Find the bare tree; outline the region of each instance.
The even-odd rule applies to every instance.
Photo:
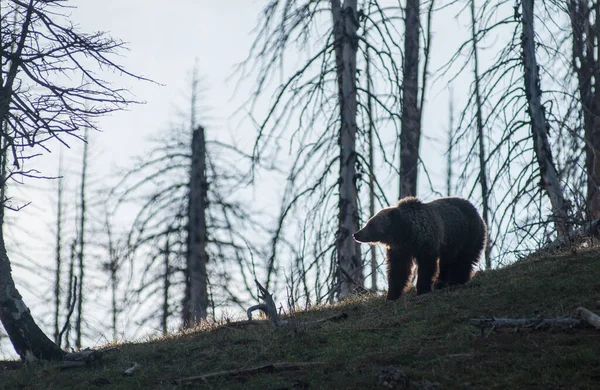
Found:
[[[357,1],[310,1],[298,2],[271,0],[261,15],[257,36],[247,59],[239,70],[244,79],[256,70],[258,80],[249,102],[252,120],[257,113],[261,118],[257,122],[258,131],[253,152],[254,169],[269,168],[265,162],[275,161],[272,171],[286,179],[281,208],[272,238],[272,247],[267,266],[267,288],[271,291],[277,288],[273,279],[282,261],[278,257],[288,250],[301,266],[294,272],[311,272],[315,301],[345,297],[357,288],[363,288],[364,280],[363,262],[352,236],[361,216],[368,213],[368,207],[360,208],[361,183],[368,184],[369,156],[368,128],[390,126],[398,137],[401,76],[397,60],[400,56],[401,33],[396,30],[395,22],[401,19],[399,7],[382,7],[375,1],[361,3],[361,10]],[[278,86],[266,115],[257,112],[255,103],[263,96],[270,96],[269,82],[279,76],[283,81]],[[397,163],[392,161],[377,132],[373,132],[373,141],[384,164],[397,173]],[[306,57],[304,62],[288,74],[279,64],[286,63],[287,55],[296,55],[299,51]],[[280,161],[280,138],[290,139],[288,147],[293,159]],[[378,206],[389,205],[378,182],[374,177]],[[363,78],[366,62],[370,64],[369,77]],[[292,234],[293,226],[300,226],[301,234]],[[372,54],[370,62],[366,60],[367,47]],[[309,210],[296,218],[298,210]],[[299,244],[294,236],[303,238]]]
[[[452,183],[453,171],[453,166],[454,162],[453,159],[454,137],[455,130],[454,129],[454,103],[453,101],[454,97],[452,88],[450,88],[449,99],[449,104],[448,108],[449,112],[448,128],[447,133],[448,141],[447,145],[446,178],[446,195],[449,196],[453,195]]]
[[[206,211],[208,207],[207,200],[206,151],[205,129],[201,126],[193,129],[191,155],[191,166],[189,190],[188,214],[186,274],[186,289],[184,302],[183,321],[185,327],[192,327],[197,323],[206,319],[208,306],[207,277],[206,267],[208,262],[207,245],[207,234]]]
[[[555,219],[556,232],[560,235],[568,234],[569,229],[568,210],[563,191],[553,159],[552,152],[547,135],[547,124],[544,109],[541,102],[541,92],[537,61],[535,53],[534,16],[534,0],[522,0],[522,20],[523,26],[522,43],[525,91],[528,103],[528,110],[531,120],[531,126],[534,149],[540,173],[540,185],[546,192],[552,204],[552,212]]]
[[[341,5],[339,0],[331,0],[331,9],[333,20],[333,28],[335,56],[340,118],[339,193],[339,225],[336,242],[337,262],[336,278],[339,282],[336,287],[338,296],[342,299],[352,294],[353,290],[364,283],[363,268],[359,244],[351,237],[359,228],[356,180],[356,165],[357,159],[356,146],[357,126],[356,122],[357,110],[357,104],[356,67],[358,44],[357,30],[359,25],[356,0],[346,0]]]
[[[586,0],[568,0],[567,5],[571,25],[572,45],[572,68],[577,76],[579,97],[581,101],[585,144],[585,168],[587,176],[587,206],[588,218],[593,219],[600,218],[600,104],[600,60],[598,56],[597,49],[600,42],[600,29],[598,23],[600,15],[600,10],[597,2],[590,2]]]
[[[78,253],[77,251],[78,269],[78,291],[77,314],[75,326],[76,336],[76,347],[81,349],[82,335],[82,329],[84,296],[83,292],[84,284],[85,267],[84,260],[84,254],[86,239],[86,218],[87,214],[86,189],[88,162],[88,140],[89,131],[86,127],[84,135],[84,143],[82,159],[82,168],[80,177],[79,202],[78,212],[79,216],[77,231]]]
[[[265,229],[253,218],[252,207],[238,198],[249,180],[238,167],[248,164],[248,156],[233,145],[215,138],[216,132],[207,131],[197,125],[198,83],[195,73],[192,82],[192,107],[183,124],[172,126],[166,138],[163,131],[153,141],[149,152],[144,153],[122,177],[110,194],[111,215],[125,207],[136,212],[125,234],[131,270],[138,275],[131,291],[132,312],[141,314],[138,318],[141,325],[156,321],[164,331],[174,324],[173,316],[182,320],[184,327],[191,327],[207,317],[209,301],[208,291],[211,286],[218,304],[237,305],[244,307],[245,299],[255,299],[253,281],[256,272],[251,257],[261,255],[260,236]],[[156,300],[162,301],[162,310],[156,310]],[[253,240],[246,238],[252,232]]]
[[[475,3],[469,0],[455,4],[463,11],[470,12],[471,30],[469,39],[463,43],[447,64],[458,67],[457,75],[467,69],[476,68],[467,101],[460,115],[453,142],[457,163],[457,188],[464,188],[464,196],[471,197],[487,192],[488,230],[491,234],[488,263],[501,264],[542,245],[561,230],[555,228],[557,221],[555,192],[549,193],[548,171],[559,189],[566,183],[565,177],[575,177],[578,164],[578,149],[565,145],[575,140],[573,128],[574,104],[570,102],[572,94],[564,89],[570,81],[558,76],[564,69],[564,38],[558,38],[560,14],[555,11],[565,4],[553,6],[553,2],[537,2],[535,17],[550,22],[538,24],[535,40],[529,38],[521,11],[522,1],[514,5],[503,2],[484,1]],[[543,134],[532,132],[533,116],[538,111],[543,114],[542,126]],[[561,189],[564,203],[559,209],[565,210],[578,189],[572,187],[568,194]],[[499,246],[497,258],[491,259],[491,249]],[[544,157],[540,160],[536,152],[548,152],[549,160]],[[552,149],[552,145],[563,145],[560,154]],[[524,77],[524,65],[529,75]],[[487,182],[486,188],[481,187],[483,182]]]
[[[471,26],[471,36],[473,47],[472,51],[474,79],[473,83],[474,87],[476,125],[479,154],[479,183],[481,188],[482,208],[482,217],[486,226],[489,226],[489,204],[490,196],[488,188],[487,167],[487,156],[485,150],[485,141],[482,109],[483,105],[480,87],[479,56],[478,53],[478,33],[476,25],[477,22],[475,8],[475,0],[470,0]],[[490,255],[491,246],[488,232],[488,238],[486,241],[486,246],[484,251],[485,259],[485,265],[486,269],[490,269],[492,265]]]
[[[120,273],[122,265],[125,260],[125,247],[115,234],[113,230],[113,224],[110,218],[110,213],[105,210],[105,219],[104,228],[106,235],[106,246],[105,250],[108,255],[108,260],[102,263],[103,268],[109,275],[110,300],[111,304],[110,310],[111,318],[111,328],[114,342],[118,340],[118,318],[123,306],[127,303],[119,297],[120,283]]]
[[[18,177],[42,177],[39,173],[27,167],[27,161],[50,147],[52,138],[66,144],[66,136],[81,138],[80,128],[95,128],[93,118],[119,109],[132,102],[125,90],[114,88],[98,74],[83,64],[95,63],[101,68],[136,77],[125,70],[111,59],[111,55],[119,51],[123,44],[102,33],[86,34],[78,31],[61,12],[65,2],[60,0],[2,1],[2,13],[0,17],[0,31],[2,67],[0,74],[1,91],[0,96],[0,125],[2,139],[0,157],[8,172],[0,186],[2,193],[0,213],[0,222],[4,221],[4,212],[12,206],[4,191],[9,180]],[[4,308],[0,313],[0,318],[16,351],[23,360],[48,359],[61,359],[64,352],[43,333],[34,321],[29,310],[23,301],[12,279],[10,263],[4,242],[4,236],[0,233],[0,305]],[[93,105],[86,107],[85,101],[94,101]]]
[[[62,176],[63,170],[62,153],[59,158],[59,162],[57,186],[57,209],[56,225],[55,248],[56,262],[54,288],[55,307],[54,316],[54,341],[58,346],[59,342],[60,325],[61,283],[62,251],[62,235],[63,231],[62,227],[63,221],[63,180]]]
[[[369,217],[375,216],[376,199],[375,176],[375,164],[374,160],[375,156],[375,138],[374,140],[375,125],[373,115],[373,96],[372,92],[373,88],[373,82],[371,72],[371,62],[370,49],[367,47],[365,51],[367,100],[368,122],[368,148],[369,198]],[[377,272],[378,266],[377,261],[376,248],[375,244],[370,246],[371,264],[371,290],[376,291],[377,289]]]
[[[171,277],[172,273],[170,260],[171,250],[169,236],[167,235],[163,252],[164,262],[163,287],[162,308],[161,323],[162,333],[167,335],[168,331],[168,320],[171,315],[170,308],[170,295]]]
[[[402,115],[400,139],[400,178],[399,199],[409,196],[417,196],[417,182],[420,140],[421,136],[421,108],[419,104],[419,54],[420,38],[420,0],[407,0],[405,12],[405,25],[404,48],[402,96]]]

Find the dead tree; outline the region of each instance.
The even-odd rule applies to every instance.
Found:
[[[407,0],[405,12],[405,27],[402,96],[402,114],[400,140],[400,178],[399,199],[409,196],[417,196],[417,183],[420,139],[421,135],[421,108],[419,104],[419,83],[418,78],[419,74],[420,20],[420,0]]]
[[[369,217],[375,216],[376,199],[375,176],[375,165],[374,161],[375,155],[375,125],[373,115],[373,97],[372,93],[373,89],[373,82],[371,72],[371,62],[370,49],[366,48],[365,52],[366,70],[367,104],[368,118],[368,148],[369,200]],[[371,289],[376,292],[377,289],[377,263],[376,246],[372,245],[370,248],[371,278]]]
[[[597,2],[590,5],[588,0],[568,0],[567,4],[571,27],[572,41],[572,68],[577,77],[578,91],[581,104],[581,114],[583,118],[583,125],[585,144],[585,168],[587,179],[587,217],[591,220],[600,218],[600,60],[598,56],[597,49],[600,42],[600,29],[598,22],[600,11]]]
[[[59,163],[57,185],[57,206],[55,246],[55,267],[54,294],[55,301],[54,320],[54,341],[58,346],[59,342],[60,325],[59,323],[60,319],[61,289],[61,269],[63,264],[62,257],[62,243],[63,207],[63,184],[62,171],[63,173],[62,153],[59,158]]]
[[[454,138],[455,131],[454,128],[454,105],[453,101],[454,97],[452,88],[450,88],[449,101],[448,109],[449,111],[449,115],[447,135],[448,139],[447,145],[446,176],[446,196],[452,196],[454,193],[452,186],[453,168],[454,161],[453,160]]]
[[[112,190],[108,200],[111,206],[111,215],[125,208],[135,211],[135,215],[128,225],[123,240],[126,246],[131,269],[137,276],[129,292],[132,310],[140,314],[137,320],[142,323],[153,323],[165,332],[169,327],[182,326],[191,327],[207,316],[207,308],[211,300],[232,302],[243,309],[247,299],[255,299],[254,272],[251,256],[263,254],[262,242],[257,237],[266,233],[263,225],[255,220],[252,207],[238,198],[249,180],[238,167],[248,164],[246,155],[232,143],[217,140],[217,132],[203,131],[197,124],[200,112],[198,98],[200,91],[194,73],[191,91],[191,110],[181,113],[186,117],[181,124],[173,124],[167,136],[162,131],[152,138],[152,147],[135,159]],[[210,287],[215,294],[210,300],[207,292]],[[155,301],[161,301],[161,310],[156,310]],[[251,232],[253,239],[246,238]]]
[[[344,1],[343,5],[337,0],[331,0],[331,10],[333,21],[334,45],[338,91],[340,126],[339,142],[340,146],[339,163],[339,225],[336,242],[337,266],[336,277],[338,281],[338,296],[342,299],[351,295],[354,289],[364,283],[363,268],[359,244],[352,239],[352,234],[359,230],[356,178],[356,165],[357,159],[356,146],[357,126],[356,122],[357,110],[357,84],[356,67],[358,44],[357,30],[359,25],[356,0]]]
[[[6,167],[6,173],[0,186],[2,193],[0,212],[0,223],[4,222],[4,212],[13,207],[3,191],[12,179],[25,176],[40,177],[39,173],[24,168],[23,162],[48,149],[52,139],[66,144],[68,136],[82,138],[81,128],[95,128],[93,118],[122,108],[133,101],[125,90],[112,87],[101,75],[82,64],[97,64],[100,69],[135,77],[111,59],[124,44],[103,33],[86,34],[78,31],[69,21],[69,17],[61,14],[62,1],[54,0],[4,1],[0,22],[2,47],[0,53],[2,59],[0,105],[1,151],[2,165]],[[23,360],[31,361],[38,359],[50,360],[63,358],[64,352],[44,334],[36,324],[16,288],[12,278],[10,261],[4,243],[4,238],[0,229],[0,319],[16,351]],[[88,100],[95,102],[87,107]]]
[[[184,326],[191,327],[202,320],[206,320],[208,304],[207,283],[207,275],[206,266],[208,262],[208,257],[206,249],[207,241],[207,226],[206,222],[207,196],[206,161],[206,146],[204,128],[200,126],[193,130],[192,140],[191,167],[189,190],[188,217],[188,234],[186,278],[186,288],[184,304],[183,319]]]
[[[473,59],[474,85],[477,135],[479,155],[479,183],[481,188],[482,206],[482,217],[486,226],[489,227],[489,204],[490,196],[488,188],[487,167],[487,157],[485,149],[485,143],[483,119],[483,112],[482,114],[483,105],[480,87],[479,56],[478,55],[478,32],[476,26],[477,21],[475,10],[475,0],[470,0],[471,24],[471,30],[473,49]],[[491,246],[488,238],[484,252],[485,256],[485,265],[486,269],[490,269],[492,265],[490,255]]]
[[[531,122],[531,129],[534,149],[540,173],[540,186],[544,189],[550,200],[552,207],[552,213],[554,217],[556,230],[559,235],[566,235],[569,231],[569,224],[567,203],[564,197],[562,186],[554,163],[551,149],[547,134],[548,127],[545,115],[545,110],[541,102],[541,94],[539,74],[535,51],[534,16],[534,0],[522,0],[522,23],[523,27],[522,40],[522,54],[523,58],[525,91],[528,104],[528,111]]]
[[[368,132],[370,119],[379,125],[388,124],[398,132],[401,77],[398,54],[401,50],[397,43],[402,40],[394,25],[401,15],[399,8],[380,6],[375,0],[359,11],[357,1],[332,0],[327,2],[271,0],[261,15],[256,37],[248,58],[239,69],[242,78],[256,80],[254,92],[248,102],[253,120],[255,104],[260,98],[272,96],[268,86],[271,80],[280,80],[268,112],[257,121],[258,132],[253,149],[253,171],[268,170],[285,180],[281,207],[272,237],[271,253],[266,265],[266,289],[276,291],[274,275],[281,266],[279,258],[284,251],[292,252],[294,258],[301,257],[302,269],[294,272],[310,271],[314,278],[298,277],[299,280],[315,280],[313,287],[315,300],[344,298],[364,283],[363,261],[358,248],[351,236],[357,229],[359,218],[368,213],[368,207],[359,208],[361,184],[368,184],[369,157]],[[278,66],[290,53],[310,53],[307,59],[290,73]],[[378,145],[376,152],[388,166],[397,171],[397,163],[390,157],[374,131],[372,144]],[[301,253],[297,253],[297,238],[288,237],[288,223],[303,226]],[[278,139],[290,139],[291,160],[281,160]],[[389,205],[374,174],[375,200],[379,206]],[[372,83],[363,77],[367,51],[371,53],[369,79],[376,80]],[[326,22],[326,30],[317,27]]]
[[[561,63],[565,57],[548,54],[564,52],[563,44],[569,40],[564,37],[546,40],[542,38],[556,36],[562,29],[558,20],[549,23],[539,24],[540,31],[525,54],[524,50],[526,25],[520,2],[514,7],[509,3],[478,2],[474,10],[470,0],[460,10],[469,14],[473,27],[468,39],[460,44],[459,49],[449,61],[446,69],[456,69],[455,76],[467,70],[471,75],[477,58],[477,75],[468,77],[473,80],[468,98],[459,116],[453,143],[456,151],[457,189],[463,189],[463,196],[471,198],[487,191],[488,228],[494,238],[490,243],[497,248],[498,257],[493,260],[497,265],[542,246],[556,235],[555,190],[550,197],[548,175],[556,177],[558,185],[568,186],[561,190],[565,206],[572,200],[573,193],[584,186],[567,183],[564,178],[576,175],[575,171],[583,165],[574,154],[579,154],[579,148],[573,148],[575,135],[565,136],[574,132],[573,119],[577,114],[575,105],[564,98],[572,96],[572,92],[564,88],[571,80],[553,77],[558,72],[562,72],[564,68]],[[543,112],[542,135],[532,132],[531,126],[533,122],[530,111],[530,89],[535,89],[533,96],[543,97],[531,108]],[[553,2],[546,2],[536,9],[536,19],[547,20],[557,17],[556,9],[564,9],[563,5]],[[526,56],[528,61],[536,59],[536,66],[525,65],[529,73],[525,82],[523,70]],[[550,151],[551,160],[539,160],[536,151]],[[494,60],[490,63],[481,60],[482,47]],[[481,187],[483,171],[486,175],[486,191]],[[562,154],[556,146],[561,144],[565,148]],[[535,57],[534,47],[540,56]],[[548,166],[551,161],[555,169]]]
[[[86,188],[88,159],[89,131],[86,127],[84,135],[84,143],[82,159],[82,169],[80,179],[80,190],[79,195],[80,199],[79,208],[79,217],[77,233],[78,233],[77,241],[79,245],[77,254],[78,266],[78,289],[77,314],[75,327],[76,335],[76,347],[81,349],[82,343],[82,330],[84,294],[83,295],[85,269],[84,258],[85,250],[87,205],[86,200]]]

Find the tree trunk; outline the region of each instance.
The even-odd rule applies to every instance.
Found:
[[[473,48],[474,70],[474,81],[476,105],[476,118],[477,134],[479,150],[479,157],[480,169],[479,180],[481,189],[482,203],[482,215],[489,236],[489,193],[488,186],[485,148],[483,123],[482,104],[482,99],[480,91],[480,85],[478,49],[478,33],[476,29],[475,0],[470,0],[471,22],[471,28]],[[487,270],[491,268],[490,248],[491,249],[489,237],[488,236],[484,253],[485,257],[485,266]]]
[[[400,142],[400,164],[399,197],[401,199],[407,196],[415,196],[417,192],[417,182],[419,155],[420,133],[420,109],[418,102],[419,44],[420,14],[420,0],[407,0],[405,12],[405,32],[402,93],[402,108]]]
[[[374,161],[374,142],[373,138],[375,129],[374,130],[372,95],[373,89],[371,77],[370,61],[371,60],[368,46],[366,49],[366,67],[367,89],[367,98],[368,120],[369,129],[368,130],[369,156],[369,213],[370,217],[375,216],[375,184]],[[377,291],[377,263],[376,248],[375,244],[370,246],[371,276],[371,290]]]
[[[17,290],[12,277],[12,272],[10,262],[5,247],[3,234],[4,212],[0,208],[0,319],[8,335],[15,350],[22,360],[27,362],[31,362],[39,359],[44,360],[61,360],[65,353],[53,342],[49,339],[37,325],[33,319],[29,310],[23,301],[21,296]],[[0,202],[1,207],[4,202]]]
[[[56,261],[54,294],[55,301],[54,324],[54,337],[55,343],[59,344],[60,323],[59,325],[60,317],[60,308],[61,274],[61,270],[62,260],[61,256],[62,246],[62,212],[63,207],[62,203],[63,191],[62,166],[62,152],[59,158],[58,178],[57,181],[58,185],[57,196],[57,209],[56,232],[56,245],[55,249],[56,253]]]
[[[163,334],[167,334],[168,332],[169,304],[169,300],[170,278],[170,250],[169,233],[167,233],[165,239],[165,246],[163,255],[164,257],[164,265],[163,288],[163,300],[161,320],[161,325]]]
[[[597,25],[592,26],[591,18],[595,14],[596,21],[599,15],[598,2],[592,12],[586,1],[578,0],[569,0],[568,5],[571,23],[573,40],[572,51],[572,65],[578,79],[578,86],[582,107],[584,134],[586,145],[587,200],[588,217],[592,220],[600,218],[600,157],[600,115],[600,74],[598,62],[595,58],[594,48],[598,48],[600,30]]]
[[[358,25],[357,0],[345,0],[342,7],[339,0],[331,0],[331,8],[334,27],[336,66],[338,85],[338,94],[341,122],[339,140],[340,151],[339,162],[340,166],[339,183],[339,227],[336,240],[337,262],[336,278],[337,280],[336,291],[338,298],[342,299],[350,295],[356,287],[363,285],[363,269],[359,245],[352,239],[352,234],[360,229],[358,225],[359,220],[357,202],[356,179],[356,161],[357,157],[355,146],[357,129],[356,118],[357,111],[356,66],[358,43],[357,31]]]
[[[453,92],[452,87],[450,87],[449,96],[449,119],[447,152],[446,191],[446,196],[452,196],[453,194],[452,186],[453,166],[453,156],[452,154],[454,146],[454,115],[453,96]]]
[[[10,262],[7,255],[4,245],[3,238],[0,237],[0,302],[1,308],[0,315],[0,319],[17,353],[23,361],[34,361],[38,359],[45,360],[61,360],[64,355],[63,351],[44,334],[34,321],[28,308],[27,308],[15,286],[12,278]]]
[[[77,313],[76,324],[76,347],[81,349],[82,343],[82,331],[83,311],[84,293],[83,295],[84,279],[84,259],[85,237],[86,207],[86,198],[85,194],[86,190],[87,170],[88,148],[88,138],[89,132],[86,127],[84,137],[85,139],[83,152],[83,156],[80,191],[80,207],[79,236],[78,267],[79,265]]]
[[[188,213],[188,237],[187,260],[186,290],[184,306],[183,321],[185,327],[192,327],[202,320],[206,319],[208,303],[207,284],[207,274],[206,267],[208,260],[206,249],[207,240],[206,219],[205,213],[207,206],[206,154],[206,149],[204,129],[200,126],[193,131],[192,144],[192,158]]]
[[[71,307],[74,307],[74,301],[77,297],[77,286],[74,286],[78,278],[75,275],[76,250],[77,243],[77,239],[74,239],[70,246],[69,268],[68,277],[68,293],[67,300],[65,306],[66,311],[65,322],[66,329],[65,334],[65,346],[68,351],[71,346],[71,341],[70,336],[72,327],[70,321],[70,315]],[[60,346],[60,342],[57,344]]]
[[[568,234],[568,218],[567,206],[555,166],[553,162],[552,153],[547,135],[547,125],[544,108],[541,103],[541,92],[537,61],[535,54],[534,25],[533,27],[534,16],[533,12],[534,6],[533,0],[522,0],[522,20],[523,26],[522,43],[525,89],[528,105],[528,110],[531,120],[531,128],[535,154],[539,167],[541,180],[540,184],[550,198],[556,231],[560,235]]]

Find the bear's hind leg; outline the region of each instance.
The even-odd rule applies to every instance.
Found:
[[[432,288],[438,277],[439,273],[439,260],[437,255],[428,254],[417,257],[418,268],[417,291],[418,295],[431,292]]]
[[[461,254],[458,260],[452,265],[450,269],[449,278],[447,281],[450,285],[464,284],[470,280],[473,272],[474,263],[473,259],[477,258],[472,255],[465,254]]]
[[[439,264],[439,268],[440,270],[439,275],[434,285],[435,290],[436,289],[444,289],[449,287],[453,284],[449,282],[450,278],[451,268],[450,270],[450,265],[444,263],[442,259],[440,259]]]

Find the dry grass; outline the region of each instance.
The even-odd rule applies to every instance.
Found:
[[[600,249],[590,249],[576,254],[559,254],[529,259],[504,269],[478,274],[472,282],[452,291],[440,291],[420,297],[410,294],[395,303],[385,303],[382,297],[362,297],[333,306],[316,308],[296,315],[289,326],[275,328],[268,323],[242,327],[212,328],[145,342],[119,345],[119,350],[105,353],[101,363],[91,367],[60,371],[49,365],[38,365],[0,371],[0,389],[77,389],[88,386],[115,389],[179,388],[176,379],[229,370],[245,369],[273,363],[311,362],[319,364],[280,370],[271,368],[234,375],[220,375],[193,383],[193,388],[264,389],[315,388],[376,388],[382,367],[393,366],[400,368],[414,381],[428,380],[444,388],[509,388],[574,389],[597,388],[600,381],[600,332],[594,330],[493,332],[482,337],[479,331],[468,325],[468,319],[484,317],[554,317],[572,315],[576,307],[584,306],[598,314],[600,307]],[[307,324],[302,322],[326,317],[341,312],[348,313],[348,318],[343,321]],[[134,361],[141,365],[132,376],[123,376],[122,372]]]

